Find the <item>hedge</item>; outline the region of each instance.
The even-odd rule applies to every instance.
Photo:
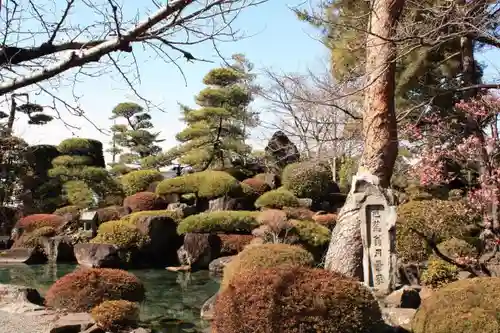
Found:
[[[291,192],[283,189],[276,189],[278,190],[273,190],[265,193],[256,200],[255,205],[258,208],[268,208],[281,209],[285,207],[299,207],[300,205],[299,199]]]
[[[222,232],[227,233],[249,233],[260,224],[257,221],[257,212],[249,211],[216,211],[212,212],[207,212],[189,216],[182,220],[177,227],[177,232],[180,234],[196,232],[199,233]]]
[[[91,243],[104,244],[110,244],[115,245],[121,249],[130,250],[140,249],[149,243],[149,238],[141,233],[138,228],[126,221],[118,220],[116,221],[112,221],[104,222],[99,226],[97,236],[91,240]]]

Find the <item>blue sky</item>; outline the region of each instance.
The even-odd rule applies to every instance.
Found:
[[[323,45],[316,40],[317,32],[309,26],[297,20],[290,8],[305,2],[301,0],[270,0],[260,6],[247,9],[241,13],[233,26],[251,37],[235,42],[220,45],[220,49],[226,58],[235,53],[243,53],[254,63],[257,70],[267,68],[287,72],[299,72],[309,68],[321,70],[325,65],[327,53]],[[176,144],[174,135],[184,128],[184,124],[179,120],[179,103],[194,105],[194,96],[204,87],[201,81],[204,75],[211,69],[221,64],[221,60],[210,44],[203,44],[189,50],[197,57],[214,61],[212,64],[203,62],[188,63],[183,60],[178,61],[187,79],[187,86],[178,70],[175,66],[153,58],[151,53],[137,52],[142,82],[134,86],[141,94],[162,107],[165,112],[153,111],[152,116],[157,130],[161,132],[161,138],[167,140],[162,144],[166,149]],[[139,102],[119,76],[104,75],[98,78],[88,78],[77,84],[76,92],[82,96],[79,101],[89,119],[102,128],[109,128],[112,124],[109,118],[112,108],[117,104],[124,101],[132,101]],[[63,116],[66,121],[82,128],[78,130],[69,130],[61,122],[56,120],[45,126],[28,126],[24,120],[16,121],[15,132],[32,144],[57,144],[63,139],[75,136],[99,139],[107,146],[110,138],[97,130],[84,119],[71,116],[61,110]],[[488,52],[479,59],[489,66],[485,76],[492,80],[499,78],[500,62],[500,52]],[[59,88],[58,96],[69,101],[73,100],[71,87]],[[265,145],[262,131],[255,131],[252,143],[259,148]],[[42,104],[50,102],[41,96],[34,96],[33,101]],[[262,110],[262,103],[256,102],[252,107],[257,110]]]
[[[233,25],[250,37],[234,42],[221,44],[219,48],[224,56],[228,57],[234,53],[244,53],[254,64],[257,70],[265,67],[288,72],[301,71],[321,64],[326,55],[325,47],[313,37],[316,32],[309,26],[297,20],[290,8],[300,3],[296,0],[285,1],[279,0],[272,0],[259,6],[246,9]],[[139,52],[138,59],[143,84],[134,86],[143,96],[160,105],[165,112],[153,111],[152,115],[156,128],[166,140],[162,145],[167,149],[175,144],[174,135],[185,127],[179,119],[179,108],[177,103],[193,105],[194,97],[203,87],[202,78],[210,70],[223,62],[210,44],[203,44],[191,49],[194,56],[214,61],[214,63],[197,62],[189,63],[181,59],[179,63],[187,79],[187,87],[177,67],[172,64],[167,64],[153,58],[151,53]],[[101,127],[109,128],[112,123],[108,118],[113,107],[118,103],[125,101],[138,101],[126,85],[118,76],[114,77],[105,76],[97,78],[90,78],[78,84],[77,93],[84,96],[79,100],[88,117]],[[55,144],[68,137],[75,136],[96,138],[107,144],[110,138],[101,133],[84,120],[63,114],[67,122],[81,127],[81,130],[69,130],[56,120],[42,127],[26,125],[24,120],[18,120],[15,130],[17,134],[25,138],[29,143],[36,144],[44,143]],[[71,89],[61,88],[59,95],[72,101]],[[39,103],[49,103],[42,97],[33,97]],[[259,102],[253,107],[259,109]]]

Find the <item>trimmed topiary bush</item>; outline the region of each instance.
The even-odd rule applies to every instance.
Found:
[[[275,267],[281,265],[298,266],[312,266],[314,262],[314,259],[311,253],[301,247],[284,244],[263,244],[245,248],[242,252],[241,252],[229,263],[225,266],[224,270],[223,279],[221,285],[221,289],[228,287],[233,277],[237,274],[245,270],[253,270],[259,268],[266,268]]]
[[[105,330],[112,331],[123,330],[123,329],[136,327],[139,320],[139,307],[136,303],[123,300],[113,300],[109,301],[105,301],[92,309],[91,314],[98,326]]]
[[[235,255],[242,251],[245,247],[251,243],[251,241],[255,239],[255,237],[251,235],[233,234],[218,234],[221,241],[221,256],[226,256]]]
[[[316,214],[314,212],[307,208],[301,207],[284,207],[282,210],[285,212],[288,219],[305,220],[313,220],[313,216]]]
[[[121,220],[130,222],[130,223],[134,225],[137,223],[138,219],[143,217],[146,216],[162,216],[171,218],[173,223],[179,223],[183,217],[181,213],[179,211],[163,210],[155,210],[153,211],[142,211],[133,213],[126,216],[121,218]]]
[[[44,226],[46,227],[41,227],[30,232],[26,232],[21,235],[15,242],[12,246],[14,248],[34,248],[43,251],[43,247],[42,240],[43,237],[52,237],[56,235],[56,230],[52,227]]]
[[[209,233],[213,232],[234,233],[250,233],[252,229],[258,226],[257,218],[257,212],[247,211],[213,211],[189,216],[182,220],[177,227],[177,231],[179,234],[190,233]]]
[[[270,191],[271,187],[263,180],[255,178],[250,178],[242,181],[242,185],[243,184],[248,186],[244,188],[249,190],[247,194],[251,194],[253,195],[260,196],[266,192]]]
[[[334,228],[337,220],[337,214],[323,214],[319,215],[314,215],[312,219],[317,223],[322,225],[326,227],[331,230]]]
[[[142,234],[137,227],[136,227],[128,221],[116,220],[118,221],[109,221],[101,224],[98,229],[97,236],[90,241],[91,243],[104,244],[110,244],[115,245],[121,249],[132,251],[142,249],[149,241],[149,237]]]
[[[123,205],[127,208],[132,212],[155,210],[167,209],[168,203],[154,193],[150,192],[139,192],[125,198]]]
[[[415,333],[487,333],[500,332],[500,299],[496,296],[500,291],[500,278],[496,277],[484,277],[469,279],[459,280],[433,292],[431,296],[423,301],[412,321],[412,331]]]
[[[291,164],[285,167],[282,176],[282,182],[283,186],[299,198],[309,198],[316,201],[324,199],[331,193],[336,193],[340,192],[338,185],[333,180],[331,170],[325,166],[318,163],[309,161]]]
[[[312,221],[291,220],[290,222],[293,226],[293,230],[298,236],[301,242],[314,247],[320,247],[325,245],[329,243],[331,234],[330,230],[324,226]]]
[[[98,222],[101,223],[110,221],[114,220],[118,220],[122,217],[128,214],[128,213],[127,209],[121,206],[114,205],[114,206],[105,207],[101,208],[96,211],[98,216]]]
[[[422,283],[433,288],[438,288],[457,280],[459,271],[456,266],[446,262],[435,256],[431,256],[429,259],[427,268],[423,272],[421,278]]]
[[[29,215],[22,218],[17,222],[16,227],[22,229],[26,232],[30,232],[36,229],[43,227],[52,227],[57,229],[59,227],[65,222],[64,218],[58,215],[52,214],[32,214],[34,215]]]
[[[464,240],[453,237],[453,238],[447,240],[437,245],[438,249],[445,255],[451,258],[464,257],[470,257],[474,258],[478,255],[478,251],[475,247]]]
[[[53,213],[53,214],[61,216],[63,216],[67,214],[71,214],[73,216],[78,216],[80,215],[81,207],[74,205],[68,205],[70,206],[66,206],[56,209]]]
[[[147,191],[150,184],[154,182],[163,180],[163,175],[159,171],[155,170],[135,170],[137,171],[132,171],[123,176],[122,176],[120,180],[126,195],[132,195],[136,193],[141,192]]]
[[[242,271],[236,274],[228,286],[218,295],[215,306],[213,324],[213,329],[218,333],[243,333],[266,332],[295,333],[301,332],[334,333],[379,333],[384,332],[384,325],[380,308],[377,301],[373,296],[370,290],[361,284],[357,280],[345,277],[339,274],[321,269],[314,269],[306,267],[272,267]]]
[[[145,294],[145,290],[141,281],[134,275],[126,271],[118,269],[98,268],[80,269],[64,276],[55,282],[48,291],[45,297],[45,302],[48,307],[59,309],[65,309],[71,312],[85,312],[107,300],[119,300],[121,299],[133,302],[140,302],[144,300]]]
[[[279,189],[277,190],[273,190],[265,193],[256,200],[255,205],[258,208],[266,208],[281,209],[285,207],[299,207],[300,205],[299,199],[291,192],[283,189]]]
[[[463,201],[448,201],[433,199],[434,200],[414,201],[410,201],[398,207],[397,236],[397,246],[398,256],[405,262],[421,262],[426,260],[432,252],[426,243],[409,228],[413,228],[430,236],[434,234],[439,242],[453,237],[462,238],[467,236],[467,226],[475,223],[479,221],[481,217],[471,211]]]
[[[228,173],[222,171],[206,170],[208,171],[203,171],[163,180],[156,186],[156,193],[161,196],[165,196],[169,194],[181,194],[196,193],[201,198],[205,198],[209,199],[234,194],[241,192],[241,187],[238,181]]]

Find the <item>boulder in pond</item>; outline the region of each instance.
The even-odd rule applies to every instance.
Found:
[[[181,265],[188,265],[195,269],[207,269],[211,261],[219,256],[221,245],[220,238],[216,235],[205,233],[187,233],[184,237],[184,243],[177,251],[178,259]]]
[[[217,276],[222,276],[225,266],[235,258],[235,256],[224,256],[226,257],[221,257],[213,260],[209,265],[209,270],[212,275]]]
[[[47,256],[49,261],[56,262],[72,262],[76,261],[71,236],[64,236],[44,237],[41,239],[44,250]]]
[[[34,248],[10,248],[12,249],[1,251],[0,254],[0,263],[12,263],[35,264],[41,264],[47,262],[47,257],[40,251]]]
[[[122,264],[119,254],[119,250],[117,246],[108,244],[86,243],[82,243],[80,244],[76,244],[74,248],[74,254],[79,265],[92,268],[119,268]]]
[[[164,267],[167,265],[176,264],[177,262],[176,250],[182,245],[182,237],[178,235],[176,230],[177,224],[172,216],[171,212],[166,211],[165,215],[138,215],[135,219],[135,223],[140,232],[150,238],[149,244],[141,251],[144,264],[148,264],[152,266]]]

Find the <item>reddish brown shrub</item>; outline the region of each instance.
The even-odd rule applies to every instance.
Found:
[[[121,299],[133,302],[139,302],[143,300],[145,296],[145,290],[143,284],[135,275],[120,269],[96,268],[90,269],[80,269],[64,276],[55,282],[48,291],[45,298],[46,305],[52,308],[65,309],[72,312],[84,312],[89,310],[106,300],[117,300]]]
[[[139,306],[135,303],[123,300],[115,300],[113,301],[105,301],[91,310],[92,317],[101,328],[111,331],[118,331],[136,326],[139,319]]]
[[[124,207],[116,205],[112,206],[101,208],[97,210],[98,220],[99,223],[108,222],[108,221],[117,220],[122,219],[120,218],[130,213],[126,207]]]
[[[333,229],[336,223],[337,219],[337,214],[322,214],[320,215],[314,215],[313,218],[314,221],[324,226],[330,228],[328,229]]]
[[[312,220],[313,217],[315,213],[307,208],[301,207],[284,207],[283,210],[285,212],[288,219],[299,220]]]
[[[271,187],[263,180],[255,178],[250,178],[242,181],[242,183],[247,185],[254,191],[257,196],[259,196],[266,192],[271,190]]]
[[[34,215],[29,215],[22,218],[17,222],[16,227],[22,229],[26,232],[30,232],[36,229],[43,227],[51,227],[56,229],[62,225],[66,220],[61,216],[53,214],[32,214]]]
[[[154,210],[158,210],[167,209],[168,203],[162,199],[158,197],[155,193],[149,192],[139,192],[129,196],[124,199],[124,207],[129,208],[131,212],[145,211]]]
[[[217,298],[212,326],[217,333],[243,333],[266,332],[295,333],[371,333],[382,332],[383,323],[378,303],[369,290],[357,281],[326,270],[301,267],[282,266],[278,267],[243,271],[234,276],[229,286],[222,291]]]
[[[250,244],[250,243],[255,237],[251,235],[231,234],[220,234],[218,235],[221,240],[221,255],[224,256],[235,255],[242,251],[246,245]]]

